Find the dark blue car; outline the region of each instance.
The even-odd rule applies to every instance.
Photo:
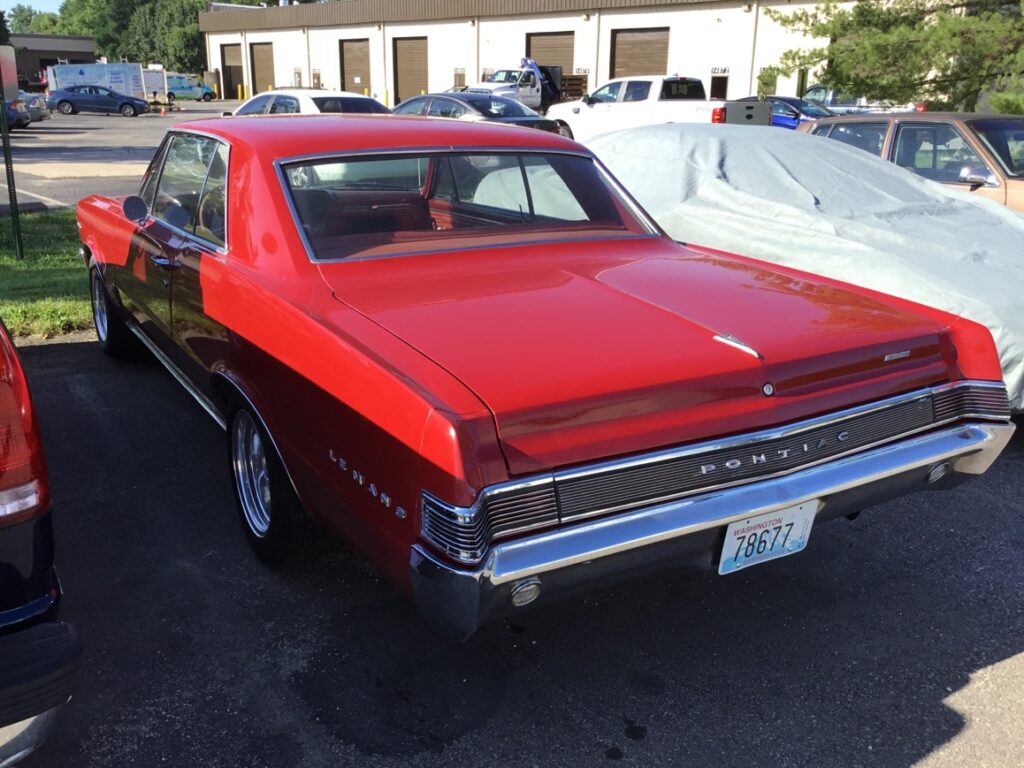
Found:
[[[763,98],[771,105],[772,112],[771,125],[795,130],[802,123],[828,117],[835,116],[834,112],[814,102],[796,97],[770,95]],[[759,97],[752,96],[740,99],[739,101],[758,101]]]
[[[6,102],[6,118],[9,129],[21,128],[29,125],[31,121],[31,116],[25,104],[20,100]]]
[[[85,112],[119,113],[127,117],[132,117],[149,111],[149,105],[145,100],[120,93],[100,85],[77,85],[51,91],[47,97],[47,106],[51,109],[55,109],[66,115]]]

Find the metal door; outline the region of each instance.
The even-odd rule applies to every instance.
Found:
[[[617,78],[638,75],[667,75],[669,32],[669,28],[654,28],[652,29],[628,29],[612,31],[610,77]]]
[[[393,43],[394,74],[395,88],[395,103],[426,91],[428,87],[428,44],[426,36],[414,38],[394,38]]]
[[[340,60],[340,74],[341,90],[371,95],[369,45],[369,39],[360,39],[356,40],[339,40]]]
[[[252,43],[250,47],[250,54],[253,94],[258,93],[272,89],[275,85],[273,43]]]

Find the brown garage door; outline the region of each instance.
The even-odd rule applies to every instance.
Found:
[[[636,75],[667,75],[669,31],[667,27],[655,29],[612,30],[610,77],[615,78]]]
[[[221,60],[222,72],[221,97],[227,99],[234,99],[238,97],[238,87],[243,84],[242,52],[240,44],[221,45]]]
[[[343,90],[359,93],[372,93],[370,79],[369,39],[360,39],[356,40],[340,40],[341,86]]]
[[[250,53],[253,88],[253,94],[269,90],[275,86],[273,43],[255,43],[250,45]]]
[[[527,34],[527,55],[532,58],[541,66],[561,66],[563,74],[574,74],[574,32],[557,32],[555,33],[539,33]]]
[[[426,37],[394,38],[393,43],[394,76],[395,84],[395,103],[425,91],[428,86],[428,46]]]

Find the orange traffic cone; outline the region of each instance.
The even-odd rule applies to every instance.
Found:
[[[166,109],[164,105],[161,105],[160,112],[160,116],[162,117],[166,116]]]

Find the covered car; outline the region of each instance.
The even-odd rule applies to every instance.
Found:
[[[807,134],[752,127],[660,125],[626,131],[596,138],[590,146],[675,240],[738,253],[859,285],[945,310],[985,324],[995,337],[1014,412],[1024,412],[1024,256],[1024,217],[993,202],[924,179],[858,149]]]

